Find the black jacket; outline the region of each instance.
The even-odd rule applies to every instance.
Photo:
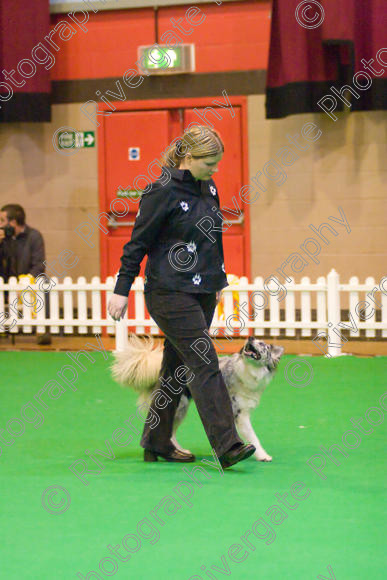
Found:
[[[150,191],[142,196],[131,239],[124,247],[121,265],[114,293],[127,296],[135,277],[139,274],[141,261],[147,253],[148,257],[145,273],[145,292],[154,289],[165,289],[193,293],[210,293],[218,291],[228,285],[224,267],[222,236],[222,219],[219,207],[219,199],[215,183],[211,180],[205,181],[195,180],[189,170],[167,168],[171,175],[171,180],[163,186],[159,179],[153,183]]]
[[[22,274],[31,274],[36,277],[45,271],[45,266],[43,262],[45,259],[45,251],[43,237],[39,231],[26,225],[25,230],[14,238],[5,238],[0,244],[0,276],[7,280],[11,276],[18,276]]]

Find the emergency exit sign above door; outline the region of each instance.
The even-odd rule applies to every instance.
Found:
[[[149,74],[168,74],[187,73],[195,71],[195,44],[183,44],[173,47],[166,45],[155,45],[138,47],[138,69],[140,74],[146,72]]]

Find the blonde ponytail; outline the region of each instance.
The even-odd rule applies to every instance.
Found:
[[[224,145],[220,136],[216,130],[203,125],[198,125],[194,125],[184,132],[181,138],[177,138],[173,140],[172,144],[168,147],[163,156],[163,164],[168,167],[179,167],[186,154],[190,152],[193,158],[198,158],[217,155],[224,152]]]

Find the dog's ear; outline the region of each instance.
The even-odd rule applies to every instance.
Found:
[[[274,345],[270,345],[271,349],[272,358],[278,361],[281,357],[284,351],[284,348],[280,346]]]
[[[247,348],[250,344],[254,342],[254,338],[253,336],[249,336],[246,341],[244,345],[239,352],[239,354],[243,354],[245,348]]]

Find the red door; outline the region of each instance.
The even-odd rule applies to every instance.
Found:
[[[156,158],[160,156],[161,146],[168,143],[169,137],[169,115],[167,110],[153,111],[121,112],[113,114],[106,118],[104,125],[104,137],[105,149],[104,153],[105,177],[103,186],[101,190],[101,211],[109,213],[115,211],[111,219],[115,223],[108,227],[110,233],[106,235],[101,231],[101,275],[103,279],[109,275],[115,275],[119,269],[123,246],[130,238],[138,207],[138,196],[134,184],[140,189],[145,189],[148,183],[157,179],[161,171],[154,165],[150,168],[151,176],[148,172],[148,165]],[[141,272],[143,273],[145,264],[143,262]],[[138,177],[143,175],[147,178]]]
[[[135,189],[134,184],[143,189],[160,174],[160,169],[154,161],[158,159],[174,137],[181,135],[185,127],[192,122],[200,122],[200,118],[194,111],[195,104],[181,107],[176,104],[169,106],[166,102],[151,110],[145,110],[150,104],[137,111],[124,111],[125,105],[133,107],[135,103],[121,104],[121,110],[101,118],[102,148],[100,159],[102,163],[100,174],[100,212],[123,213],[121,217],[112,216],[108,235],[100,231],[101,265],[101,273],[102,279],[109,275],[115,275],[119,269],[123,246],[129,240],[138,208],[138,194],[137,201],[130,197]],[[226,108],[216,108],[208,99],[208,105],[217,109],[222,118],[217,120],[213,114],[209,115],[209,120],[220,133],[225,145],[225,154],[219,166],[219,172],[214,176],[219,192],[222,209],[229,208],[233,213],[224,211],[224,217],[232,224],[224,234],[225,265],[227,273],[250,276],[249,228],[248,205],[242,202],[238,194],[242,186],[247,183],[246,161],[247,151],[243,148],[247,138],[243,133],[242,111],[240,105],[233,105],[233,118]],[[200,106],[195,107],[201,112],[205,106],[200,98]],[[145,259],[139,274],[143,275]]]
[[[226,272],[239,276],[249,276],[249,248],[248,215],[248,206],[239,198],[239,192],[243,184],[243,147],[241,117],[240,107],[233,106],[234,117],[231,116],[230,111],[223,108],[217,108],[217,112],[221,115],[222,119],[217,119],[214,114],[208,115],[208,119],[220,134],[224,143],[225,150],[223,158],[218,167],[220,171],[213,177],[219,193],[221,208],[225,219],[230,223],[223,235],[223,240]],[[184,113],[185,127],[191,123],[200,119],[193,109],[186,109]],[[225,207],[231,210],[231,212],[225,211]],[[199,112],[205,109],[197,108]]]

